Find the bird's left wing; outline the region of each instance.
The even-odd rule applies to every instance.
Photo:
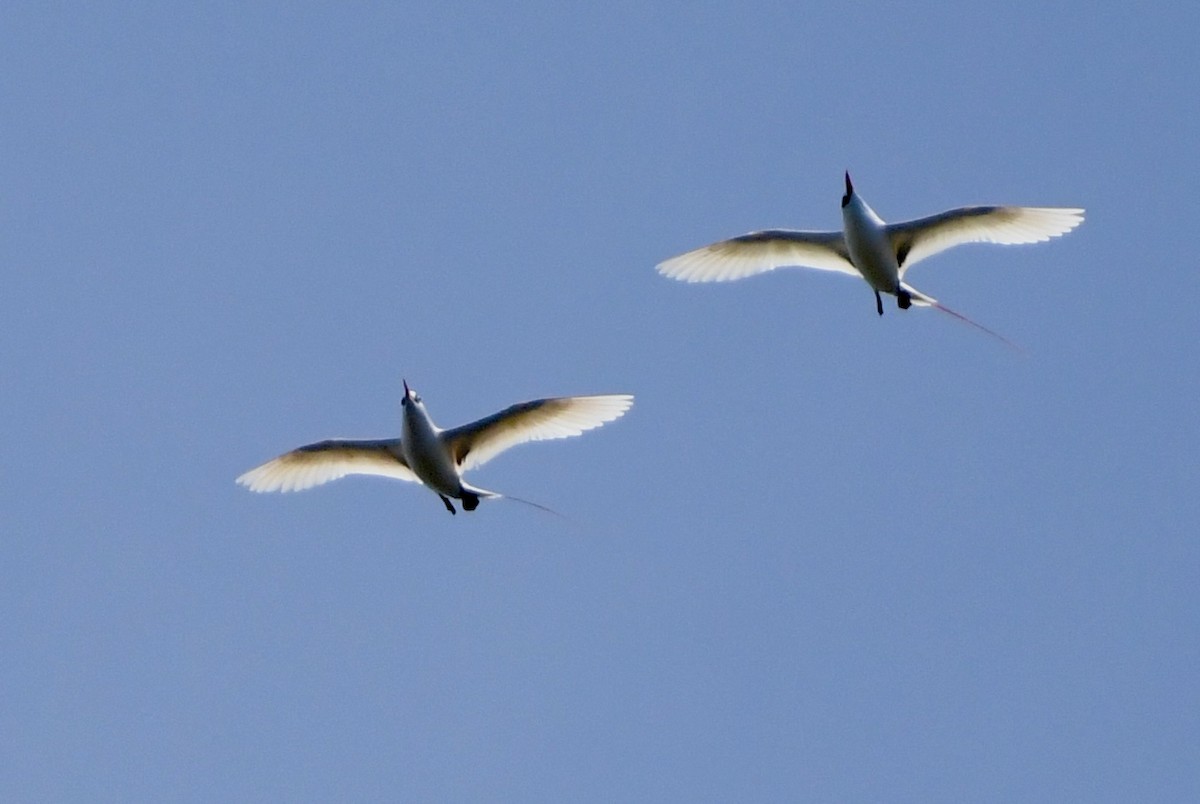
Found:
[[[463,471],[484,463],[510,447],[529,441],[564,438],[577,435],[620,417],[632,406],[632,395],[599,395],[542,399],[519,403],[489,417],[458,427],[442,431],[439,436]]]
[[[843,237],[840,232],[780,230],[767,230],[747,234],[700,248],[666,260],[657,266],[658,272],[670,278],[688,282],[706,282],[734,280],[783,267],[803,267],[859,275],[849,260]]]
[[[1042,242],[1069,232],[1083,221],[1084,210],[1075,208],[1047,208],[1004,206],[974,206],[955,209],[917,220],[888,224],[886,230],[899,263],[901,276],[913,265],[926,258],[957,245],[973,242],[987,242],[999,244],[1020,244]]]
[[[406,463],[401,451],[399,439],[381,440],[341,440],[335,439],[302,446],[241,475],[236,482],[256,492],[280,491],[284,492],[304,490],[352,474],[379,475],[412,482],[420,481]]]

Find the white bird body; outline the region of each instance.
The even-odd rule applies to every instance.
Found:
[[[903,282],[905,274],[916,262],[957,245],[975,241],[1008,244],[1042,242],[1072,230],[1083,221],[1084,209],[1001,206],[977,206],[952,209],[933,216],[894,224],[885,223],[854,190],[848,172],[845,177],[846,192],[842,199],[843,231],[764,230],[721,241],[677,256],[660,263],[656,269],[665,276],[687,282],[729,281],[784,267],[805,267],[848,274],[864,279],[875,293],[878,314],[884,314],[879,293],[894,294],[903,310],[912,305],[933,306],[973,323]]]
[[[886,224],[859,196],[852,194],[842,208],[844,238],[850,261],[872,288],[878,291],[894,294],[900,289],[899,265],[886,233]]]
[[[441,432],[432,421],[419,398],[409,392],[406,386],[406,394],[402,401],[401,448],[406,462],[421,482],[442,495],[459,498],[462,492],[461,474],[455,465],[449,450],[441,437]]]
[[[239,476],[237,482],[256,492],[303,490],[351,474],[368,474],[421,483],[436,492],[451,513],[457,513],[449,499],[461,499],[464,510],[474,510],[481,498],[508,496],[469,485],[463,479],[462,472],[482,464],[518,443],[575,436],[622,416],[633,405],[632,395],[609,395],[548,398],[519,403],[495,414],[459,427],[444,430],[435,426],[420,397],[404,383],[400,439],[375,440],[328,440],[297,448]]]

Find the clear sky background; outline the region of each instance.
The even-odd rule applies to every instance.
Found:
[[[544,3],[517,4],[22,4],[0,16],[0,438],[0,798],[7,800],[703,800],[1138,801],[1200,799],[1200,534],[1196,200],[1200,169],[1196,7],[927,3],[884,12],[875,4]],[[838,228],[843,170],[882,217],[898,221],[973,202],[1087,207],[1083,227],[1046,245],[959,247],[913,269],[911,283],[1021,344],[1022,355],[932,309],[876,313],[869,288],[844,276],[786,270],[726,285],[683,285],[656,275],[659,260],[715,240],[766,227]],[[402,376],[421,393],[437,423],[450,427],[535,396],[631,391],[638,401],[627,417],[579,439],[519,447],[472,474],[472,481],[558,508],[571,523],[504,501],[451,518],[428,490],[375,478],[352,478],[296,495],[254,495],[233,484],[238,474],[288,449],[323,438],[398,435]]]

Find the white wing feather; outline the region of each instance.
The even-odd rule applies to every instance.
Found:
[[[1042,242],[1069,232],[1083,222],[1084,210],[1073,208],[1047,208],[1000,206],[982,206],[953,209],[930,217],[887,225],[886,230],[901,265],[901,275],[913,265],[928,257],[955,246],[972,242],[987,242],[999,244],[1021,244]]]
[[[688,282],[706,282],[734,280],[783,267],[804,267],[860,276],[849,260],[842,233],[786,230],[767,230],[751,233],[709,245],[666,260],[657,266],[658,272],[670,278]]]
[[[369,441],[357,440],[329,440],[304,446],[276,458],[239,476],[236,482],[256,492],[280,491],[285,492],[304,490],[352,474],[378,475],[413,482],[420,482],[404,460],[398,439]]]
[[[462,471],[481,465],[511,447],[529,441],[555,439],[576,436],[622,416],[633,405],[632,395],[601,395],[542,399],[519,403],[489,417],[458,427],[442,431],[439,436]]]

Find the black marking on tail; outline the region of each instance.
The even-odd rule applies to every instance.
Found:
[[[477,494],[463,490],[460,497],[464,511],[473,511],[478,507],[480,500],[480,496]]]

